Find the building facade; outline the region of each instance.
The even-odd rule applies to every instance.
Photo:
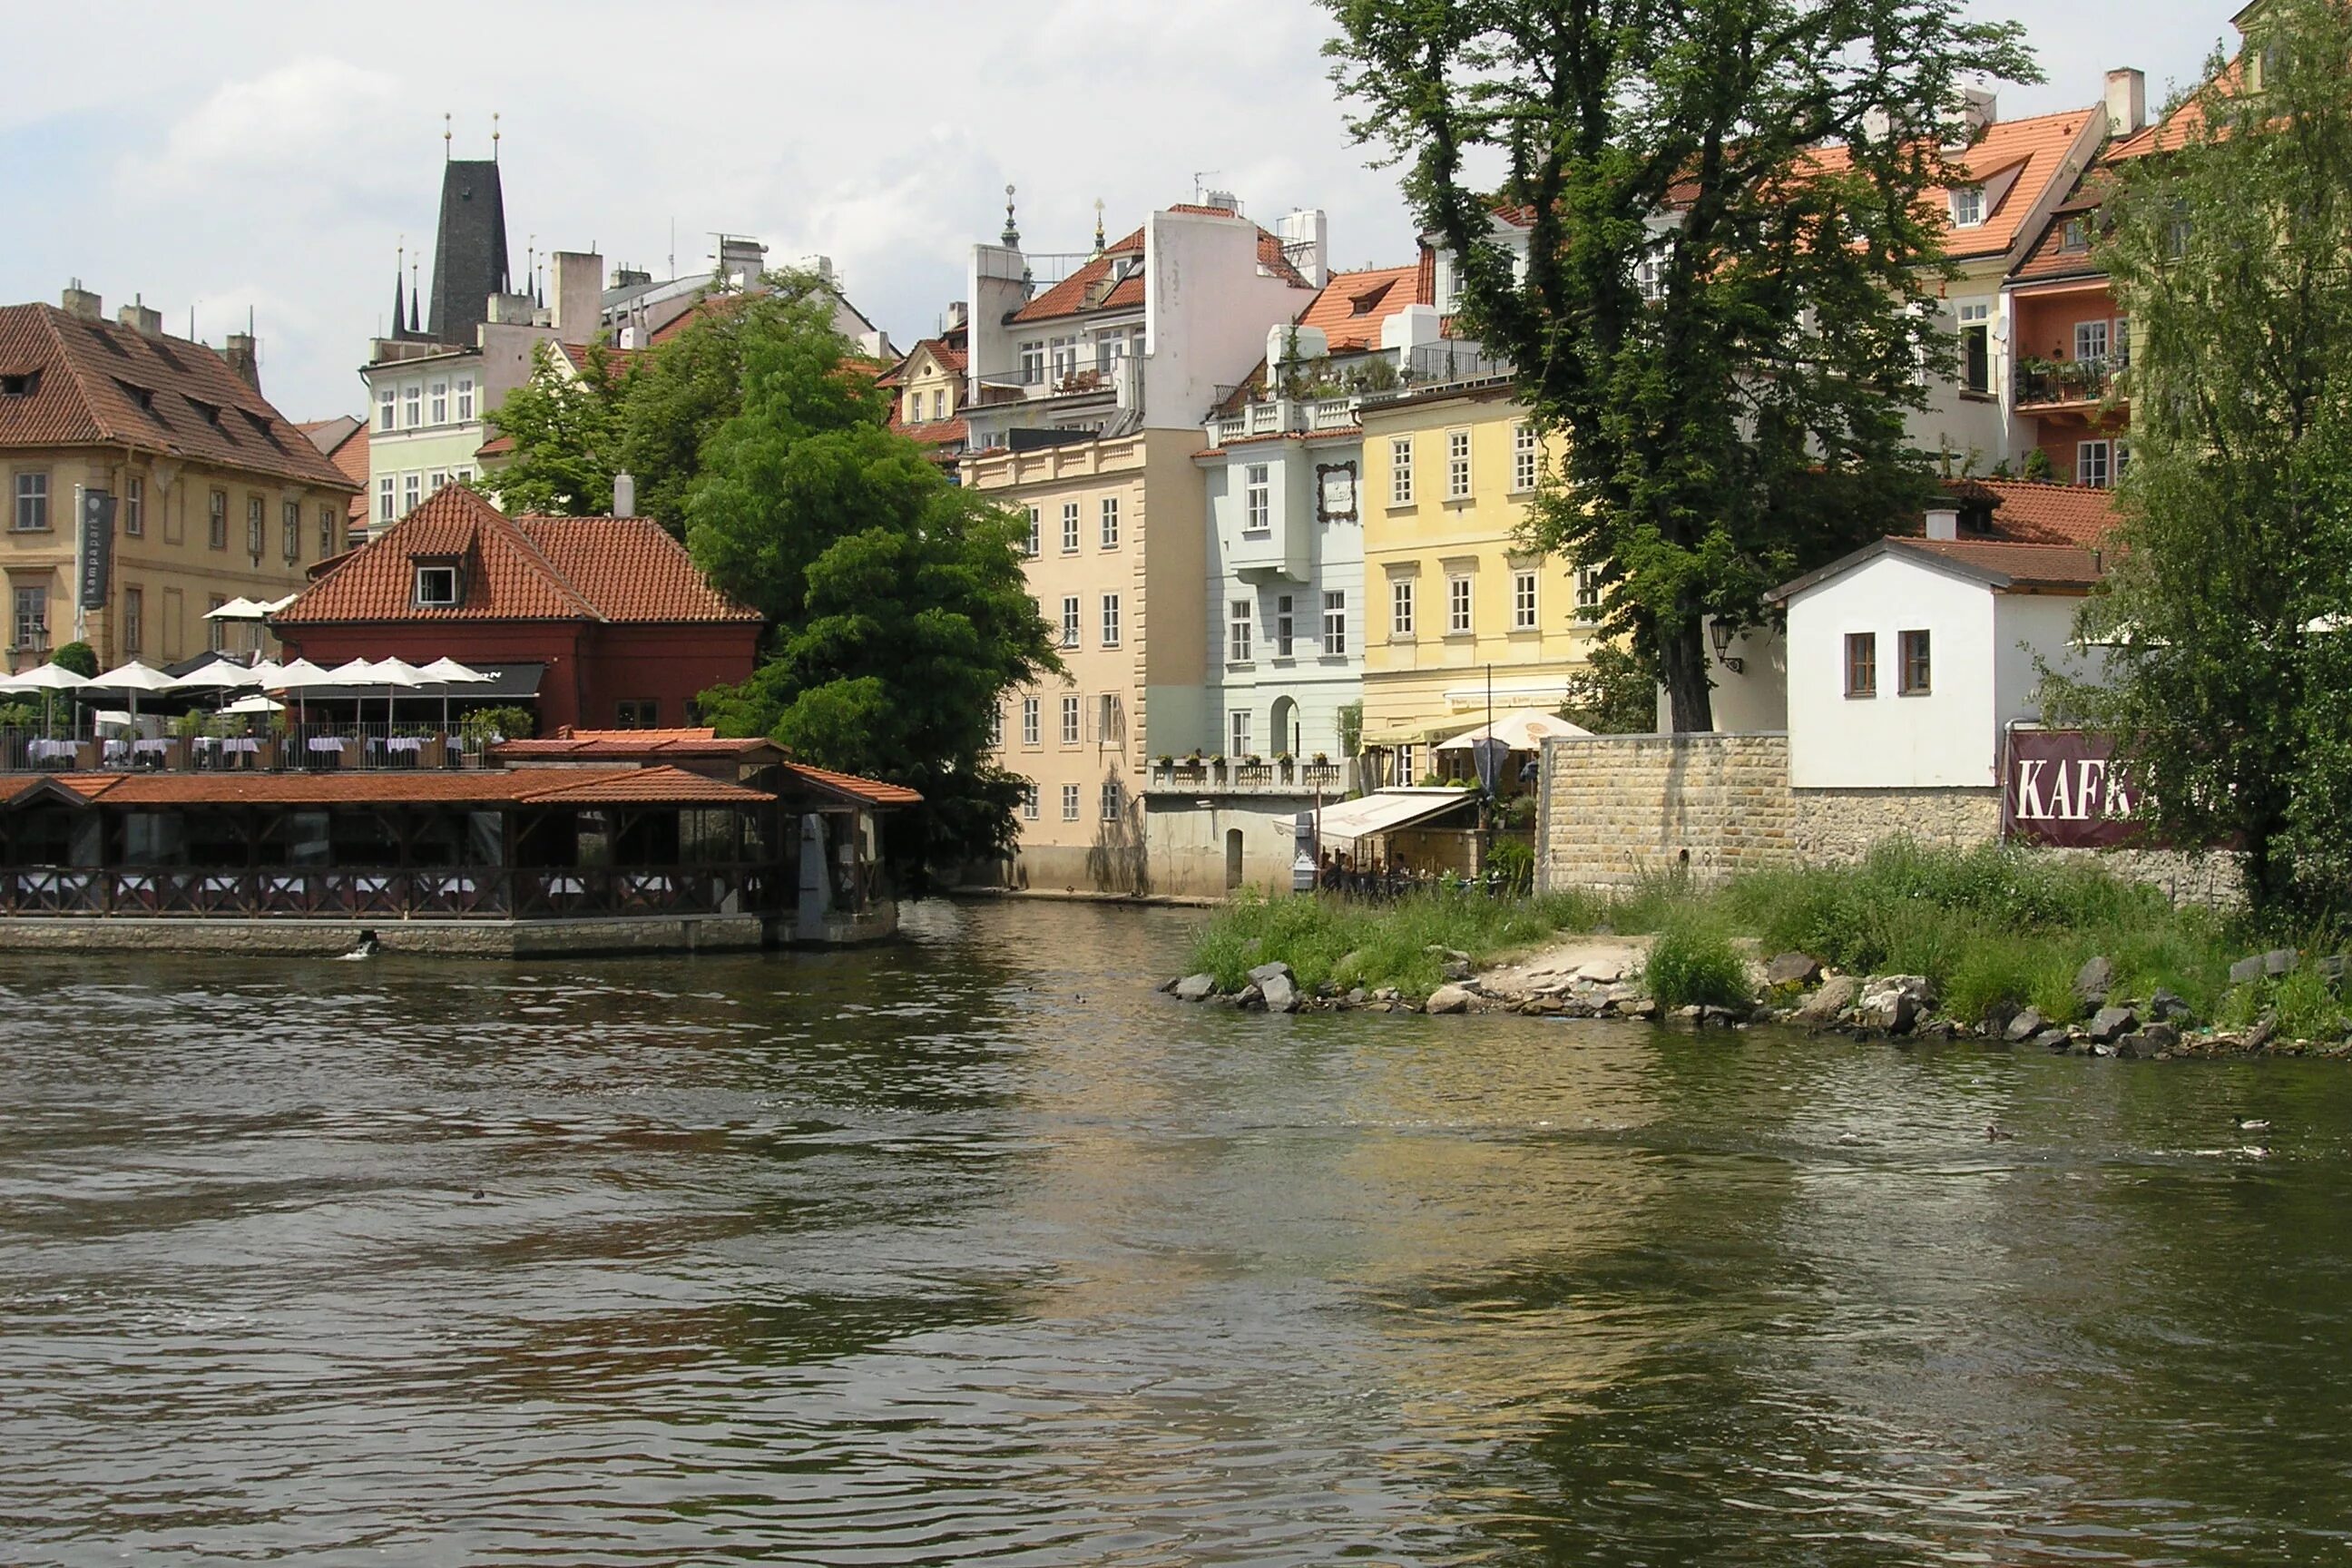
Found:
[[[88,641],[104,667],[132,658],[161,665],[222,645],[205,612],[238,597],[275,601],[300,589],[310,566],[341,549],[353,484],[261,395],[253,339],[232,335],[225,353],[162,332],[159,313],[136,303],[108,322],[100,298],[77,287],[66,289],[63,309],[34,304],[0,308],[0,467],[8,510],[0,559],[7,578],[6,637],[12,671],[46,662],[56,647]],[[83,608],[79,498],[87,490],[103,491],[116,500],[110,567],[93,583],[104,602]]]

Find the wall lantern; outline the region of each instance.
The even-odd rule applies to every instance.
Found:
[[[1726,656],[1733,635],[1733,628],[1727,621],[1718,617],[1710,620],[1708,627],[1710,638],[1717,661],[1735,674],[1744,674],[1744,658]]]

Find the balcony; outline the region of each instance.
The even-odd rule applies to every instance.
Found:
[[[1341,763],[1322,760],[1198,757],[1163,758],[1152,763],[1146,786],[1147,793],[1185,795],[1338,795],[1345,790],[1345,768]]]
[[[316,773],[336,771],[412,771],[484,767],[488,738],[481,731],[454,732],[412,725],[321,721],[249,731],[223,726],[168,737],[60,738],[33,729],[0,728],[0,773]]]
[[[2029,359],[2019,362],[2015,377],[2015,405],[2020,409],[2092,406],[2127,395],[2128,370],[2127,363],[2112,358],[2054,361]]]

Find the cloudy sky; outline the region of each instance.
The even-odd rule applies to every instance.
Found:
[[[356,367],[389,311],[395,245],[430,247],[446,110],[460,156],[484,156],[498,110],[512,250],[598,247],[608,261],[664,272],[674,246],[680,271],[705,267],[714,229],[759,235],[776,261],[829,254],[854,300],[904,346],[929,331],[961,288],[967,246],[1000,229],[1004,184],[1018,184],[1021,229],[1032,250],[1085,249],[1099,196],[1116,233],[1202,184],[1234,190],[1262,222],[1298,205],[1326,207],[1340,266],[1402,260],[1411,241],[1391,173],[1369,170],[1347,139],[1318,51],[1328,27],[1310,0],[1036,0],[992,9],[960,0],[677,0],[654,7],[565,0],[412,1],[388,7],[238,0],[236,5],[84,3],[5,7],[10,90],[0,98],[1,300],[51,300],[73,276],[103,296],[109,315],[134,295],[214,343],[254,313],[268,394],[291,418],[362,409]],[[2110,66],[2144,68],[2153,99],[2190,79],[2227,26],[2228,0],[2080,0],[2069,6],[1970,0],[1976,14],[2025,20],[2049,81],[2000,89],[2004,118],[2092,102]]]

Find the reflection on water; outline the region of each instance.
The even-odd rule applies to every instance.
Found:
[[[2349,1560],[2347,1151],[2352,1079],[2330,1064],[2134,1064],[1523,1020],[1245,1016],[1152,996],[1192,916],[1052,905],[923,907],[910,944],[872,952],[549,965],[8,962],[0,986],[0,1559],[666,1563],[736,1556],[804,1563],[1773,1564],[2333,1563]],[[2273,1118],[2273,1157],[2240,1154],[2234,1114]]]

